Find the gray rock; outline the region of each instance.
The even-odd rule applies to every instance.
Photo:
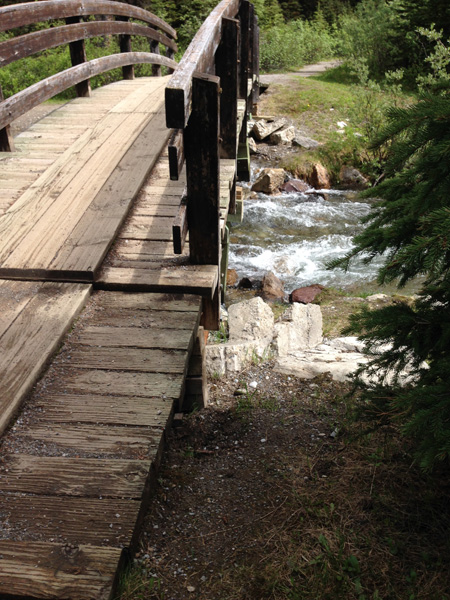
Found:
[[[356,189],[363,189],[369,186],[369,180],[363,176],[361,172],[355,168],[350,166],[343,166],[340,171],[339,177],[342,184],[351,188]]]
[[[282,118],[267,122],[269,121],[262,120],[256,121],[252,129],[252,133],[256,140],[261,141],[269,137],[273,133],[286,125],[286,119]]]
[[[251,189],[256,192],[261,192],[267,194],[272,194],[279,191],[279,190],[284,183],[285,176],[285,172],[283,169],[265,168],[261,172],[258,176]]]
[[[295,136],[295,128],[292,126],[290,126],[285,128],[278,130],[270,135],[270,143],[278,145],[290,145]]]
[[[335,380],[340,381],[346,381],[351,374],[356,371],[360,364],[368,361],[361,353],[329,351],[315,349],[307,352],[296,352],[279,358],[276,362],[274,369],[279,372],[296,376],[302,378],[308,379],[324,373],[330,373]]]
[[[300,133],[296,133],[292,141],[292,145],[302,147],[306,149],[312,149],[316,148],[321,145],[320,143],[313,139],[299,134]]]
[[[258,152],[257,145],[254,139],[250,137],[249,139],[248,137],[248,143],[250,154],[255,154]]]
[[[313,305],[293,304],[284,314],[281,322],[275,324],[275,334],[273,343],[276,355],[280,357],[285,356],[293,352],[314,347],[322,342],[322,314],[319,306]]]

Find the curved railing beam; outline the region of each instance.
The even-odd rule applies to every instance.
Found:
[[[186,125],[189,118],[192,93],[192,78],[195,72],[207,72],[214,63],[214,56],[221,38],[222,19],[235,17],[239,10],[240,0],[222,0],[210,14],[198,31],[182,58],[176,71],[170,80],[166,89],[166,123],[169,128],[183,129]]]
[[[139,52],[116,54],[96,59],[73,67],[47,78],[12,96],[0,103],[0,130],[17,118],[31,109],[65,90],[89,78],[120,67],[135,64],[159,64],[175,70],[178,66],[176,62],[166,57],[156,54]]]
[[[105,35],[137,35],[146,37],[164,45],[175,52],[177,51],[177,44],[168,37],[147,26],[121,21],[99,22],[100,21],[67,25],[39,31],[12,38],[0,44],[0,68],[13,62],[42,51],[75,41]]]
[[[15,28],[53,19],[62,19],[75,16],[79,17],[100,14],[128,17],[143,21],[164,32],[172,38],[176,39],[176,31],[162,19],[143,9],[121,2],[116,2],[109,0],[41,0],[37,2],[30,2],[7,6],[0,9],[0,32]]]

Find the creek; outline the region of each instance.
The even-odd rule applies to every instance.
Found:
[[[342,289],[359,289],[375,283],[377,269],[381,263],[381,259],[368,265],[363,264],[361,260],[354,260],[346,273],[340,269],[326,270],[326,262],[344,255],[352,248],[352,238],[364,228],[360,221],[370,211],[370,201],[357,199],[357,195],[354,191],[328,190],[319,190],[318,193],[287,193],[271,196],[260,193],[244,201],[244,221],[231,229],[229,267],[235,269],[239,277],[260,278],[270,270],[285,282],[285,289],[290,290],[306,285],[317,283]]]

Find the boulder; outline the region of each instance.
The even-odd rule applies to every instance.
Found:
[[[257,145],[254,139],[250,137],[248,139],[248,145],[250,153],[251,154],[255,154],[258,152]]]
[[[292,145],[302,147],[306,149],[312,149],[316,148],[321,145],[320,144],[320,143],[313,139],[296,133],[292,141]]]
[[[252,187],[252,191],[261,192],[267,194],[272,194],[278,192],[284,182],[285,176],[285,172],[283,169],[275,168],[266,168],[263,169],[254,183]]]
[[[274,366],[274,370],[278,372],[308,379],[313,378],[321,374],[330,373],[333,379],[339,381],[346,381],[350,375],[356,371],[360,364],[367,362],[367,359],[361,354],[353,352],[340,352],[329,349],[325,350],[314,349],[307,352],[296,352],[279,358]]]
[[[273,336],[274,324],[274,317],[271,309],[259,296],[251,299],[231,305],[228,310],[229,336],[230,343],[243,342],[248,341],[253,342],[257,340],[267,339],[269,345]]]
[[[312,348],[322,342],[322,314],[319,306],[315,305],[310,305],[294,304],[286,311],[282,317],[282,321],[275,324],[274,348],[277,356],[281,357],[296,351]]]
[[[278,130],[270,135],[270,143],[278,145],[290,145],[295,136],[295,128],[292,126],[291,126]]]
[[[228,269],[227,272],[227,285],[230,286],[235,286],[238,282],[238,275],[235,269]]]
[[[360,171],[353,167],[349,166],[343,166],[340,171],[339,177],[341,183],[347,187],[354,189],[363,189],[368,187],[369,183],[368,179],[364,177]]]
[[[306,304],[310,303],[325,289],[323,285],[317,284],[312,284],[314,285],[307,286],[293,290],[289,296],[289,303],[299,303]]]
[[[254,285],[252,281],[247,277],[242,277],[238,284],[238,288],[241,289],[253,289]]]
[[[308,178],[308,182],[316,189],[330,189],[330,180],[328,172],[326,168],[320,163],[314,163],[312,167],[311,172]]]
[[[284,283],[277,277],[272,272],[268,272],[263,278],[262,283],[262,289],[261,294],[263,299],[271,301],[282,299],[284,298]]]
[[[291,179],[282,186],[282,190],[289,193],[303,193],[311,189],[305,181],[297,179]]]
[[[252,134],[256,140],[261,141],[269,137],[273,133],[286,125],[286,119],[282,118],[280,119],[276,119],[272,121],[267,121],[262,119],[258,121],[256,121],[252,129]]]

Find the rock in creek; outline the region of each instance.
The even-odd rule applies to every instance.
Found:
[[[258,176],[251,189],[256,192],[261,192],[267,194],[273,194],[278,192],[281,187],[284,183],[286,173],[283,169],[269,168],[264,168]]]
[[[261,294],[264,299],[271,301],[280,300],[284,299],[284,283],[277,277],[271,272],[268,272],[264,277],[262,283],[262,290]]]
[[[296,179],[291,179],[283,185],[282,190],[288,193],[294,193],[298,192],[300,193],[304,193],[311,190],[310,186],[306,182],[302,180]]]
[[[360,171],[353,167],[349,166],[343,166],[340,171],[339,177],[342,184],[351,189],[364,189],[369,186],[369,181],[364,177]]]

